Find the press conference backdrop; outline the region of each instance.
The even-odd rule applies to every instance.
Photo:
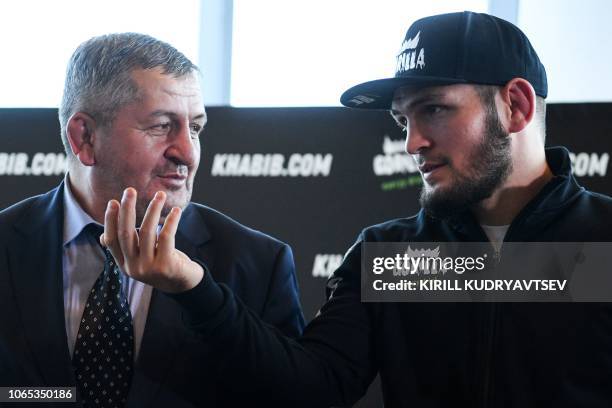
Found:
[[[368,112],[337,108],[219,108],[208,108],[209,122],[202,138],[202,159],[194,187],[193,200],[213,207],[249,226],[263,231],[289,243],[294,251],[303,307],[307,320],[312,318],[325,298],[325,282],[363,227],[392,218],[410,216],[417,211],[421,179],[413,160],[404,151],[403,134],[386,112]],[[0,109],[0,209],[31,195],[46,192],[60,182],[65,171],[66,159],[60,140],[56,109]],[[612,146],[612,104],[553,104],[548,106],[548,145],[566,145],[572,153],[575,174],[583,186],[612,196],[612,177],[609,173]]]
[[[288,242],[294,251],[303,307],[307,320],[311,319],[325,299],[325,283],[363,227],[392,218],[410,216],[417,211],[421,179],[413,160],[404,151],[403,135],[387,112],[365,112],[339,108],[210,108],[208,124],[202,138],[202,159],[194,187],[193,200],[221,210],[239,221]],[[29,196],[45,192],[57,185],[63,177],[66,161],[60,140],[56,109],[0,109],[0,209]],[[612,144],[612,104],[553,104],[548,107],[548,145],[565,145],[572,153],[574,172],[580,183],[592,190],[612,195],[612,177],[609,173]],[[382,406],[378,379],[357,406],[361,408]]]

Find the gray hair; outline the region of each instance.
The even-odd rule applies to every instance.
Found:
[[[110,125],[119,109],[138,98],[138,90],[131,77],[131,72],[135,69],[148,69],[161,67],[164,74],[179,78],[200,70],[183,54],[170,45],[147,35],[136,33],[119,33],[94,37],[83,43],[75,50],[68,63],[63,95],[59,110],[59,117],[62,141],[68,157],[73,157],[66,131],[68,120],[76,112],[85,112],[94,118],[100,126]]]

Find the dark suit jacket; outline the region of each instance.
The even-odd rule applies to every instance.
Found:
[[[46,194],[30,198],[0,212],[0,386],[75,386],[66,336],[63,299],[62,248],[63,213],[63,184]],[[217,281],[226,282],[248,307],[268,323],[290,336],[298,336],[304,324],[299,302],[292,253],[287,245],[257,231],[245,227],[219,212],[198,204],[190,204],[183,213],[176,237],[176,246],[190,257],[204,263]],[[227,393],[215,378],[223,362],[183,324],[181,307],[173,299],[154,289],[127,406],[136,407],[163,407],[222,406],[230,404],[236,393]]]

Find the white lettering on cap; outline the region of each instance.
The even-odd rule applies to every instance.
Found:
[[[417,49],[420,38],[420,30],[415,37],[404,40],[401,47],[400,52],[397,58],[396,75],[415,68],[422,69],[424,68],[425,64],[424,48]]]

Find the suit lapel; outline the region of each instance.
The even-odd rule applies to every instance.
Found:
[[[28,345],[33,355],[45,385],[66,385],[75,384],[67,342],[63,297],[62,244],[63,218],[63,182],[58,188],[34,200],[30,209],[15,225],[15,238],[9,251],[9,260],[15,295],[22,321]]]
[[[196,259],[204,262],[208,265],[212,265],[214,260],[214,252],[212,246],[210,245],[211,235],[207,227],[205,221],[192,203],[184,211],[176,236],[176,247],[187,255],[192,259]]]
[[[187,330],[182,323],[182,311],[177,303],[159,291],[154,289],[152,294],[146,323],[131,390],[128,400],[128,406],[146,406],[150,404],[159,390],[170,370],[176,355],[180,351],[185,341]],[[209,261],[210,246],[205,243],[210,240],[210,235],[203,221],[193,205],[189,205],[183,212],[177,233],[175,243],[177,248],[193,259]]]
[[[62,248],[63,214],[63,182],[59,187],[35,200],[30,209],[15,225],[15,239],[9,247],[9,264],[15,295],[29,348],[33,355],[44,384],[62,386],[75,384],[67,342],[63,297]],[[186,330],[182,322],[181,309],[174,301],[157,290],[153,290],[146,324],[128,403],[132,406],[143,406],[152,401],[163,382],[166,374],[170,371],[171,365],[185,340]],[[210,239],[210,235],[199,213],[190,205],[184,211],[176,238],[176,247],[192,258],[212,264],[214,254],[211,246],[206,244]]]

